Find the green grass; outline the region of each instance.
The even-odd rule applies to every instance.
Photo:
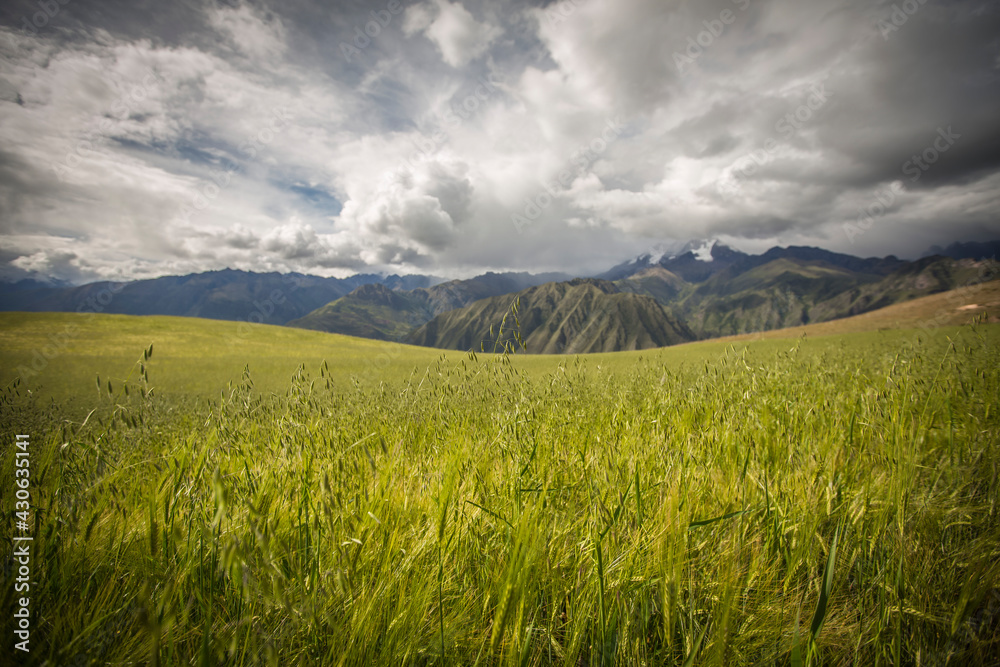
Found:
[[[84,414],[92,407],[96,375],[120,385],[128,376],[139,353],[152,342],[155,353],[150,365],[157,391],[172,398],[190,397],[217,399],[230,380],[238,380],[248,365],[260,391],[283,393],[300,363],[313,370],[325,361],[337,377],[403,376],[416,367],[424,368],[442,355],[439,351],[291,328],[179,317],[138,317],[122,315],[82,315],[63,313],[1,313],[0,318],[0,355],[4,361],[0,381],[5,386],[18,377],[41,396]],[[46,345],[54,355],[50,360],[44,357]]]
[[[263,326],[237,344],[233,324],[171,318],[90,317],[42,371],[13,385],[14,372],[67,315],[3,315],[0,339],[7,387],[0,410],[4,434],[31,433],[35,547],[31,660],[39,664],[438,664],[523,665],[994,664],[1000,654],[1000,539],[998,465],[999,327],[991,325],[917,333],[895,331],[790,340],[698,344],[653,351],[575,357],[466,355]],[[4,448],[4,479],[13,480],[13,452]],[[2,604],[13,607],[11,576],[5,573]],[[12,517],[12,495],[4,493],[0,510]],[[385,364],[365,364],[382,353]]]

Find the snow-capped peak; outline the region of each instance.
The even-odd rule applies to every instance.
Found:
[[[701,239],[689,241],[683,247],[677,255],[682,255],[690,252],[694,255],[695,259],[702,262],[713,262],[712,250],[718,245],[721,245],[718,239]]]
[[[667,251],[662,249],[657,249],[648,255],[648,260],[649,264],[653,265],[658,264],[667,253]]]
[[[712,251],[715,247],[723,245],[716,239],[702,239],[698,240],[692,240],[685,243],[672,242],[658,243],[647,251],[639,255],[633,260],[635,264],[650,266],[659,264],[664,261],[672,260],[689,252],[693,254],[696,260],[707,263],[713,261]]]
[[[716,240],[712,240],[703,242],[700,247],[694,248],[691,251],[697,260],[704,262],[712,262],[713,260],[712,251],[717,242]]]
[[[675,256],[676,248],[676,244],[670,244],[658,243],[645,252],[637,256],[633,261],[637,264],[656,265],[665,257],[669,259]]]

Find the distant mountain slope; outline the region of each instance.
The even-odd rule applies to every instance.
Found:
[[[761,255],[749,256],[740,260],[734,268],[743,271],[781,259],[792,260],[802,262],[819,262],[855,273],[885,276],[908,263],[891,255],[883,258],[872,257],[864,258],[829,251],[819,248],[803,246],[790,246],[785,248],[775,247],[770,249]]]
[[[528,353],[581,353],[644,349],[669,345],[693,339],[691,331],[651,297],[621,292],[610,282],[593,279],[577,279],[568,282],[548,283],[513,294],[494,297],[474,302],[468,306],[439,315],[413,333],[407,340],[418,345],[461,350],[491,350],[497,341],[491,338],[490,329],[492,325],[495,334],[515,299],[519,301],[519,332]],[[507,328],[514,328],[513,318],[508,318]]]
[[[821,261],[811,261],[783,258],[760,264],[750,263],[732,266],[697,286],[676,304],[676,311],[701,338],[712,337],[746,331],[756,331],[807,323],[812,321],[811,309],[815,303],[832,297],[850,288],[876,280],[877,276],[856,273]]]
[[[615,285],[623,292],[651,296],[662,304],[668,304],[691,289],[691,285],[675,274],[655,264],[626,278],[615,281]]]
[[[430,287],[413,290],[415,294],[425,297],[435,315],[465,306],[480,299],[517,292],[524,289],[550,282],[569,280],[574,276],[560,273],[531,274],[527,273],[488,273],[469,279],[448,281]]]
[[[774,247],[760,255],[750,255],[731,248],[717,241],[709,241],[698,243],[689,243],[686,250],[676,255],[664,255],[659,257],[644,255],[615,267],[597,277],[609,280],[625,279],[651,267],[661,267],[690,283],[702,283],[724,272],[731,277],[776,260],[786,259],[804,262],[824,262],[832,266],[858,273],[878,275],[886,275],[907,263],[893,256],[882,258],[862,258],[813,247],[800,246]]]
[[[731,276],[736,266],[696,287],[691,293],[676,303],[675,310],[701,338],[724,336],[741,333],[776,329],[832,320],[875,310],[897,303],[976,282],[983,271],[982,263],[938,257],[931,257],[911,263],[903,262],[897,270],[885,276],[854,272],[825,262],[778,259]]]
[[[984,316],[989,323],[1000,323],[1000,281],[994,280],[960,287],[951,290],[917,298],[845,318],[793,327],[721,337],[715,340],[726,341],[742,341],[766,338],[792,338],[804,335],[819,336],[893,329],[919,329],[969,324],[974,318]]]
[[[948,291],[964,285],[974,284],[998,277],[996,263],[989,260],[954,259],[934,256],[907,263],[896,271],[879,281],[847,290],[817,305],[814,309],[813,320],[820,321],[864,313],[927,295]]]
[[[628,294],[652,298],[667,309],[674,329],[686,336],[700,339],[783,328],[842,318],[969,283],[982,271],[982,263],[938,257],[908,263],[892,257],[860,259],[815,248],[777,248],[758,256],[719,254],[733,259],[702,282],[691,283],[656,263],[612,283],[591,280],[589,284],[608,294]],[[546,277],[521,274],[487,274],[470,280],[454,281],[407,292],[362,288],[290,324],[294,326],[387,340],[403,340],[446,348],[476,349],[489,338],[489,326],[499,324],[523,282]],[[674,339],[671,335],[644,337],[646,324],[636,308],[616,305],[607,317],[619,317],[619,330],[603,329],[610,350],[622,345],[652,345],[653,341]],[[531,342],[530,351],[593,348],[589,332],[572,345],[569,341],[581,331],[578,321],[571,321],[572,326],[551,344],[547,333],[559,326],[549,324]],[[462,309],[408,338],[408,334],[437,316]],[[527,316],[522,304],[522,324],[534,328],[542,325]],[[546,294],[552,304],[564,298],[536,288],[530,295]],[[701,249],[693,261],[706,263],[707,250]],[[479,299],[503,296],[485,305]],[[689,271],[689,275],[701,275],[705,272]],[[464,307],[477,302],[473,310]]]
[[[362,284],[394,280],[409,285],[427,285],[433,279],[423,276],[389,277],[367,274],[344,279],[328,278],[298,274],[256,273],[228,269],[184,276],[170,276],[124,283],[99,282],[77,287],[43,287],[17,288],[16,283],[0,291],[0,310],[95,312],[142,315],[170,315],[199,317],[224,320],[261,321],[272,324],[284,324],[344,295]]]
[[[278,324],[385,340],[410,340],[424,344],[476,349],[503,316],[515,296],[537,287],[522,304],[522,324],[531,325],[530,351],[618,349],[660,345],[692,338],[701,339],[823,322],[855,315],[974,282],[995,271],[995,261],[931,256],[911,263],[894,257],[860,258],[811,247],[773,248],[760,255],[748,255],[711,240],[676,247],[678,254],[651,253],[613,268],[614,283],[595,279],[565,283],[565,274],[489,273],[469,279],[438,283],[434,277],[359,275],[344,279],[227,270],[114,284],[106,282],[74,287],[26,280],[15,284],[0,284],[0,310],[105,312],[140,315],[174,315]],[[1000,246],[997,242],[982,244],[955,244],[947,249],[950,254],[979,256]],[[494,298],[490,305],[468,306]],[[534,310],[523,310],[529,300]]]
[[[971,259],[975,260],[990,259],[997,260],[1000,253],[1000,240],[992,240],[994,241],[982,242],[954,243],[944,248],[938,246],[934,246],[927,251],[924,256],[940,255],[956,259]]]
[[[400,340],[416,327],[431,319],[434,315],[427,300],[410,292],[394,291],[381,284],[368,284],[360,287],[343,297],[321,307],[300,318],[287,322],[288,326],[382,340]]]
[[[380,285],[366,285],[300,318],[289,322],[289,326],[365,337],[383,340],[400,340],[413,330],[439,314],[456,309],[483,298],[516,292],[527,287],[566,278],[565,274],[488,273],[471,279],[455,280],[428,287],[405,291],[392,291]]]
[[[976,270],[955,260],[935,255],[912,263],[893,256],[862,258],[812,247],[775,247],[757,256],[735,251],[716,241],[689,242],[677,255],[663,254],[644,255],[604,273],[625,291],[648,295],[672,309],[701,339],[799,325],[849,316],[966,284]],[[975,244],[956,244],[949,247],[950,254],[981,256],[1000,246],[1000,242]],[[657,271],[666,271],[670,278],[667,282]]]

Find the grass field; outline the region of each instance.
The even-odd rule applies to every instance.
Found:
[[[241,336],[233,323],[171,318],[4,313],[0,318],[3,395],[0,414],[6,444],[18,433],[30,433],[33,547],[31,664],[226,664],[913,665],[996,664],[1000,651],[1000,522],[997,518],[1000,372],[998,325],[686,345],[654,351],[573,357],[447,353],[304,331],[259,326]],[[14,608],[13,566],[7,565],[1,597],[6,610]],[[3,480],[14,480],[14,449],[4,444]],[[13,526],[14,497],[5,491],[0,509]]]

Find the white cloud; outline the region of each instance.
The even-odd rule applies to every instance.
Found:
[[[237,51],[248,57],[258,61],[271,60],[279,57],[285,52],[287,35],[281,20],[273,14],[263,15],[249,6],[228,7],[223,5],[215,8],[209,12],[209,24],[229,41]]]
[[[486,22],[478,22],[462,4],[461,1],[452,3],[447,0],[433,0],[433,4],[414,5],[407,12],[404,28],[408,34],[421,32],[437,46],[445,62],[454,67],[462,67],[485,53],[492,42],[504,33],[501,28]]]
[[[319,129],[344,117],[342,97],[336,87],[312,80],[280,60],[247,73],[220,57],[195,48],[164,48],[143,40],[120,42],[98,34],[94,42],[53,50],[49,42],[9,35],[17,51],[0,50],[0,74],[11,84],[9,99],[20,95],[24,105],[3,102],[6,121],[0,131],[7,153],[0,151],[0,172],[12,175],[0,180],[0,217],[3,231],[34,239],[20,248],[15,268],[78,280],[116,277],[129,256],[143,258],[132,268],[155,265],[203,270],[241,263],[254,267],[253,256],[188,241],[194,231],[242,225],[244,247],[252,227],[261,236],[296,212],[288,194],[269,180],[287,168],[322,171],[323,148],[335,140]],[[234,35],[263,55],[261,33],[247,32],[245,21],[231,24]],[[53,247],[40,247],[29,231],[53,234]],[[358,265],[358,259],[344,258],[344,264]]]
[[[414,148],[415,135],[399,134],[386,138],[366,137],[346,145],[330,167],[337,174],[336,189],[346,203],[335,223],[359,240],[378,264],[389,263],[398,255],[405,256],[409,262],[443,259],[441,254],[473,219],[475,207],[475,189],[466,163],[451,156],[451,152],[446,150],[432,157],[419,157]]]
[[[15,267],[30,274],[52,278],[60,281],[73,282],[89,276],[82,270],[80,259],[74,252],[67,250],[38,250],[29,255],[23,255],[10,262]]]

